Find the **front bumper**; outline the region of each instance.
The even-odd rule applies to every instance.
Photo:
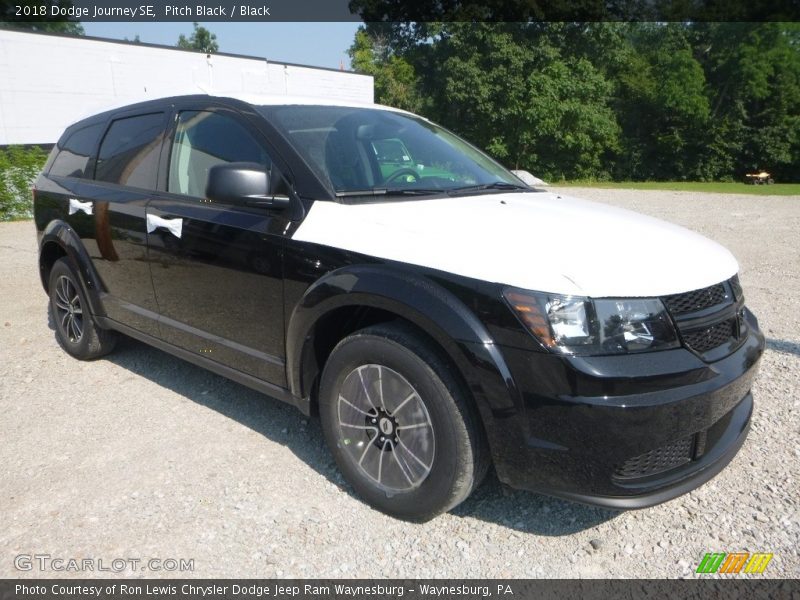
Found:
[[[513,487],[532,490],[585,503],[619,509],[642,508],[670,500],[708,481],[728,464],[742,445],[748,432],[754,402],[750,391],[765,344],[754,316],[747,312],[749,334],[740,347],[729,356],[709,364],[685,348],[624,356],[570,357],[508,347],[501,348],[521,399],[520,411],[496,418],[490,436],[496,469],[500,480]]]

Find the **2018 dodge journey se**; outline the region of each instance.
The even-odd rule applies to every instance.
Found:
[[[93,116],[68,128],[53,151],[34,189],[40,272],[60,345],[78,359],[93,359],[112,351],[117,333],[131,336],[319,416],[328,445],[348,483],[373,507],[402,518],[424,521],[459,504],[480,482],[492,464],[503,483],[582,502],[623,509],[650,506],[688,492],[714,476],[733,458],[747,436],[753,405],[750,389],[765,342],[754,316],[746,307],[734,256],[717,244],[683,228],[619,209],[533,189],[479,150],[426,119],[389,107],[270,97],[224,98],[202,95],[154,100]]]

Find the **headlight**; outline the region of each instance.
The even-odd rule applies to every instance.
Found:
[[[679,343],[674,327],[660,299],[607,299],[591,300],[587,298],[535,293],[516,289],[507,289],[504,293],[505,298],[525,326],[547,347],[555,351],[571,354],[593,355],[617,354],[678,347]]]

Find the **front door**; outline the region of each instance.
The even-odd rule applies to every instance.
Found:
[[[272,180],[281,181],[265,147],[237,114],[227,109],[178,110],[170,151],[165,193],[150,202],[147,209],[148,243],[153,282],[159,309],[162,337],[172,344],[275,384],[285,387],[282,265],[283,235],[288,223],[280,213],[263,208],[234,207],[210,202],[204,197],[209,168],[217,164],[233,162],[259,163],[272,172]]]

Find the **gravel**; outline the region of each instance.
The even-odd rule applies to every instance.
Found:
[[[142,572],[146,576],[245,577],[690,577],[705,552],[771,552],[775,555],[764,576],[800,578],[799,525],[800,299],[800,198],[621,190],[555,189],[559,191],[638,210],[697,230],[729,247],[741,262],[741,280],[750,306],[758,316],[769,343],[754,390],[756,408],[751,433],[739,455],[718,477],[690,494],[651,509],[623,513],[578,505],[527,492],[507,490],[492,477],[461,507],[426,524],[411,526],[368,509],[346,487],[324,446],[319,424],[289,407],[138,342],[124,340],[114,354],[89,364],[75,361],[58,348],[45,316],[46,298],[38,282],[34,228],[31,222],[0,223],[0,441],[0,577],[82,575],[74,572],[18,571],[13,562],[19,554],[46,554],[67,559],[162,558],[195,559],[192,573]],[[598,232],[597,244],[606,236],[625,232]]]

